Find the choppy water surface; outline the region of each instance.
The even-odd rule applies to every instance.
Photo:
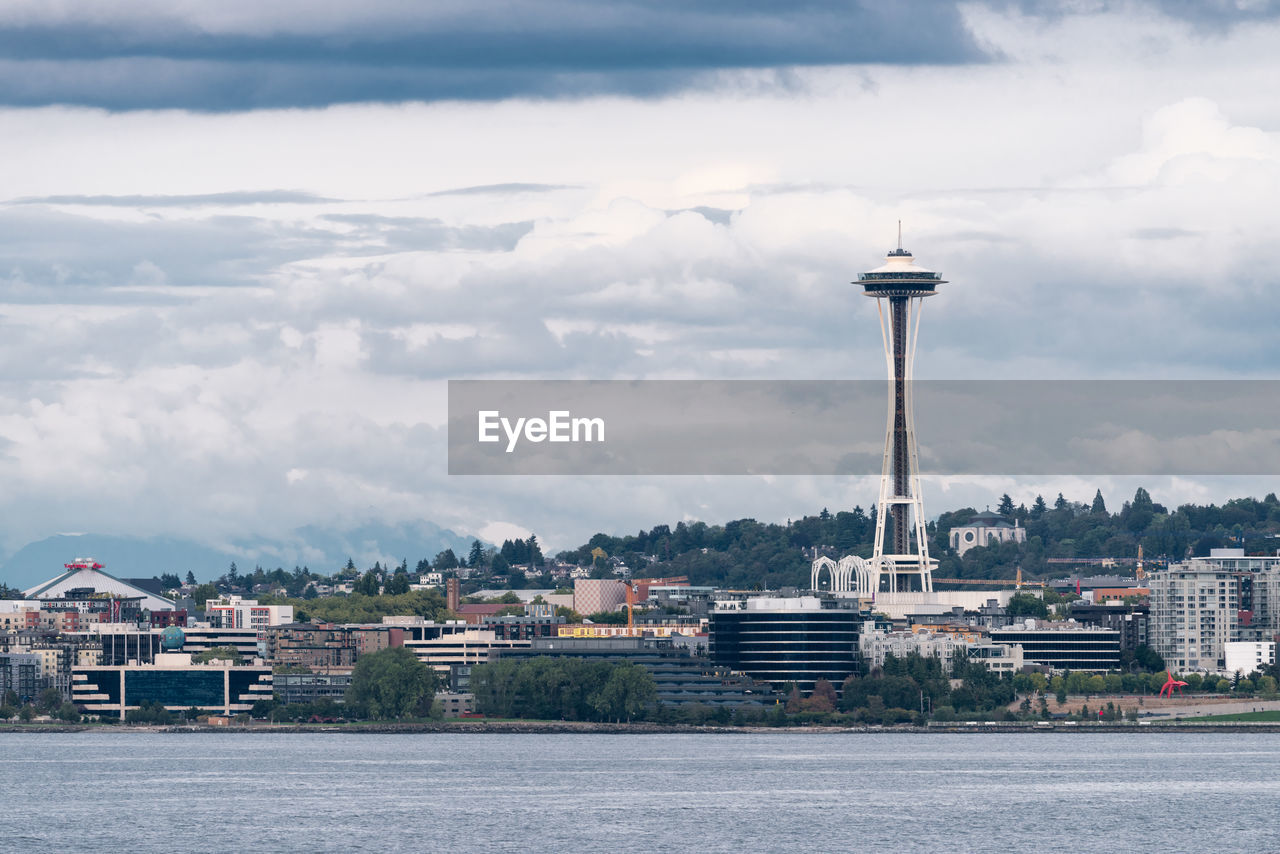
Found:
[[[0,850],[133,852],[574,851],[822,852],[827,851],[1271,851],[1280,848],[1271,820],[1280,791],[1280,734],[1121,734],[331,735],[81,733],[0,736]]]

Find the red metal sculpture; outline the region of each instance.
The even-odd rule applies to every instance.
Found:
[[[1189,684],[1184,681],[1174,679],[1171,671],[1167,671],[1167,679],[1160,691],[1160,696],[1165,696],[1166,692],[1171,699],[1176,689],[1180,695],[1182,693],[1181,689]]]

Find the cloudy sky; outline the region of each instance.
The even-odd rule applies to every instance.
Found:
[[[71,4],[16,0],[0,7],[0,546],[7,550],[58,531],[190,537],[215,545],[316,525],[423,519],[492,538],[533,530],[554,547],[574,546],[598,529],[623,532],[682,519],[783,518],[873,501],[873,484],[842,478],[449,478],[445,472],[445,382],[451,378],[877,378],[884,369],[874,308],[848,281],[881,261],[903,219],[906,247],[952,282],[927,305],[917,365],[920,377],[1185,378],[1270,377],[1280,374],[1280,240],[1280,4],[1269,2],[812,2],[631,0],[627,2],[174,2]],[[1214,500],[1275,489],[1270,479],[989,479],[930,480],[927,510],[986,503],[1006,489],[1028,503],[1037,491],[1086,500],[1100,484],[1114,504],[1143,482],[1159,501]]]

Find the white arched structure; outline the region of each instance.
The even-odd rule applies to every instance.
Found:
[[[864,598],[873,598],[880,584],[880,573],[878,563],[855,555],[848,555],[837,561],[825,556],[818,557],[811,565],[811,589],[818,590],[822,572],[826,571],[830,579],[830,591],[834,593],[851,593]]]

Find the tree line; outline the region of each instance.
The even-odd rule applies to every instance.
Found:
[[[502,659],[474,667],[470,678],[477,711],[491,717],[549,720],[626,722],[651,718],[657,707],[656,685],[650,672],[642,666],[627,662],[595,661],[580,658],[541,656],[527,659]]]

